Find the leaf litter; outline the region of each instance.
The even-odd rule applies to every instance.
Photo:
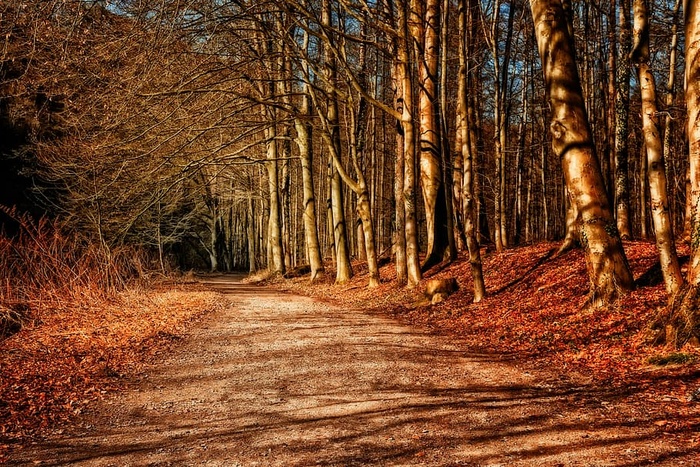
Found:
[[[499,253],[482,250],[482,255],[487,297],[479,303],[473,303],[472,283],[469,262],[462,256],[450,264],[438,265],[425,274],[422,282],[413,288],[397,286],[393,263],[382,266],[380,287],[366,288],[367,277],[365,264],[358,262],[352,264],[356,274],[347,284],[333,284],[333,270],[327,271],[325,278],[310,287],[307,278],[269,281],[276,287],[335,303],[389,313],[401,321],[460,339],[468,349],[478,352],[488,351],[566,376],[575,374],[594,387],[615,389],[624,393],[627,413],[617,415],[665,421],[658,426],[659,436],[679,436],[700,447],[700,405],[693,395],[700,390],[700,366],[698,349],[684,347],[682,363],[670,356],[674,350],[651,346],[649,326],[660,309],[666,306],[667,298],[658,264],[658,253],[653,242],[634,241],[625,243],[625,250],[636,281],[636,289],[618,300],[614,306],[592,310],[586,307],[589,285],[583,250],[572,250],[558,257],[553,256],[560,244],[548,242],[512,249]],[[423,283],[426,279],[456,277],[461,288],[441,304],[428,305],[422,298]],[[670,364],[659,366],[649,362],[671,359]],[[688,255],[688,248],[679,244],[679,255]]]

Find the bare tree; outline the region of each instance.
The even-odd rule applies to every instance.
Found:
[[[569,32],[565,12],[561,0],[530,0],[540,56],[542,60],[547,92],[552,112],[550,128],[554,152],[561,158],[567,187],[581,217],[580,238],[586,252],[586,262],[590,280],[590,303],[595,306],[611,303],[618,295],[632,289],[633,280],[611,210],[595,150],[584,104],[574,53],[573,42]]]
[[[642,120],[645,144],[647,153],[648,175],[652,216],[654,225],[657,247],[659,251],[661,267],[666,285],[666,289],[670,296],[674,294],[680,289],[683,281],[677,256],[668,205],[667,186],[662,142],[660,132],[660,125],[656,101],[656,89],[655,80],[649,65],[650,56],[649,51],[649,21],[646,0],[634,0],[634,25],[635,37],[632,57],[637,69],[641,92],[642,106]]]

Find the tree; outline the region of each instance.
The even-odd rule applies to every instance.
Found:
[[[400,85],[398,97],[397,108],[400,108],[400,129],[403,145],[403,151],[396,157],[402,157],[403,161],[396,163],[403,166],[403,182],[401,197],[395,200],[397,204],[401,203],[403,207],[404,230],[406,249],[406,260],[409,286],[415,286],[421,279],[416,212],[415,177],[416,152],[415,143],[415,129],[413,87],[414,81],[411,67],[409,34],[407,4],[408,0],[397,1],[397,43],[396,65],[394,69],[397,75],[395,81]]]
[[[295,114],[294,119],[297,134],[295,139],[298,146],[302,169],[303,203],[303,222],[312,281],[316,280],[324,271],[324,267],[319,242],[313,176],[313,141],[312,136],[313,128],[310,122],[311,114],[311,98],[309,94],[310,87],[308,81],[309,71],[308,62],[302,62],[302,70],[305,78],[302,80],[301,101],[299,112]],[[302,48],[308,50],[309,37],[307,32],[304,32]]]
[[[506,159],[508,140],[509,111],[506,101],[508,88],[509,68],[515,13],[515,3],[510,1],[507,8],[508,13],[504,51],[501,55],[500,32],[501,4],[500,0],[494,0],[490,31],[487,38],[494,66],[494,140],[494,148],[496,168],[494,195],[494,239],[497,251],[501,252],[508,247],[508,241],[506,207]]]
[[[438,81],[438,65],[440,45],[439,25],[440,19],[440,0],[411,0],[410,26],[414,44],[416,60],[418,64],[418,103],[420,154],[420,177],[426,216],[427,240],[426,256],[422,266],[424,271],[441,262],[448,245],[447,210],[443,180],[443,169],[441,161],[442,141],[439,116]]]
[[[574,54],[573,42],[568,29],[565,11],[561,0],[530,0],[531,7],[549,102],[552,112],[550,128],[554,153],[561,158],[567,188],[581,218],[580,238],[586,253],[586,261],[590,282],[590,304],[594,306],[609,304],[620,294],[633,289],[633,280],[615,223],[607,196],[588,121]]]
[[[647,10],[646,0],[635,0],[634,9],[635,39],[631,57],[637,68],[642,100],[642,123],[647,156],[648,176],[650,192],[651,209],[655,232],[657,247],[659,251],[661,267],[666,285],[666,289],[670,296],[674,294],[680,289],[683,281],[677,256],[668,205],[667,185],[663,150],[656,99],[656,91],[655,80],[649,65],[650,56],[649,51],[649,20]]]
[[[474,198],[474,175],[473,150],[475,146],[471,144],[471,139],[468,106],[468,99],[467,38],[468,0],[459,0],[459,30],[460,34],[459,57],[457,117],[457,148],[460,152],[462,164],[462,173],[460,190],[463,203],[464,234],[470,262],[474,292],[474,302],[479,302],[485,296],[485,287],[479,246],[476,237],[476,232],[474,221],[476,216]]]
[[[691,256],[687,276],[687,285],[681,288],[674,296],[669,308],[660,314],[653,326],[660,330],[656,340],[657,343],[665,343],[672,347],[679,348],[687,342],[700,346],[700,272],[700,7],[696,1],[684,0],[685,58],[686,65],[685,72],[686,85],[685,94],[687,110],[687,131],[689,148],[690,196],[689,202],[691,213],[690,225],[691,231]]]
[[[328,130],[329,138],[327,142],[331,155],[330,163],[331,167],[330,178],[331,188],[330,201],[336,260],[336,281],[340,283],[348,281],[353,275],[350,259],[346,221],[344,210],[344,198],[341,177],[333,154],[339,154],[341,150],[337,89],[337,65],[335,55],[330,44],[325,41],[324,46],[324,65],[323,74],[326,85],[327,105],[325,118],[328,123]],[[322,7],[321,25],[329,30],[332,26],[332,12],[330,0],[323,0]]]
[[[631,39],[629,15],[629,0],[620,0],[619,15],[619,57],[617,61],[616,74],[617,82],[615,98],[615,157],[614,161],[615,169],[615,191],[617,227],[622,239],[627,239],[631,237],[629,210],[628,145],[629,133],[628,129],[629,111],[629,83],[630,73],[629,54],[631,47]]]

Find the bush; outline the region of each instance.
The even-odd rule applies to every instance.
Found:
[[[99,299],[105,299],[124,288],[128,283],[143,277],[145,260],[143,253],[129,247],[109,248],[104,245],[96,245],[63,228],[59,222],[43,218],[35,222],[30,216],[18,213],[15,209],[0,208],[20,225],[18,233],[12,236],[0,233],[0,339],[16,332],[29,320],[41,320],[42,310],[59,309],[67,305],[73,306]]]

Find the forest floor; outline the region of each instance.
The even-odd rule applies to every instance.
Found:
[[[583,311],[587,282],[580,252],[574,251],[554,260],[548,256],[555,244],[543,244],[484,256],[489,297],[478,305],[471,304],[468,265],[461,261],[429,272],[428,277],[457,277],[462,289],[439,305],[426,305],[419,292],[394,286],[391,265],[382,269],[382,286],[371,290],[364,287],[367,277],[356,264],[357,275],[349,284],[331,285],[329,277],[317,285],[308,285],[308,278],[272,281],[266,286],[244,284],[229,276],[207,277],[206,284],[225,294],[226,306],[216,306],[180,331],[162,335],[139,346],[147,364],[128,366],[93,381],[93,391],[103,396],[85,402],[69,422],[48,423],[38,436],[9,442],[9,465],[281,465],[526,465],[567,466],[700,465],[700,404],[691,395],[700,385],[700,366],[692,349],[676,354],[646,345],[646,325],[665,301],[655,268],[654,245],[635,243],[625,245],[639,287],[611,310]],[[690,362],[663,366],[650,364],[674,355]],[[301,292],[314,298],[284,292],[279,289]]]

